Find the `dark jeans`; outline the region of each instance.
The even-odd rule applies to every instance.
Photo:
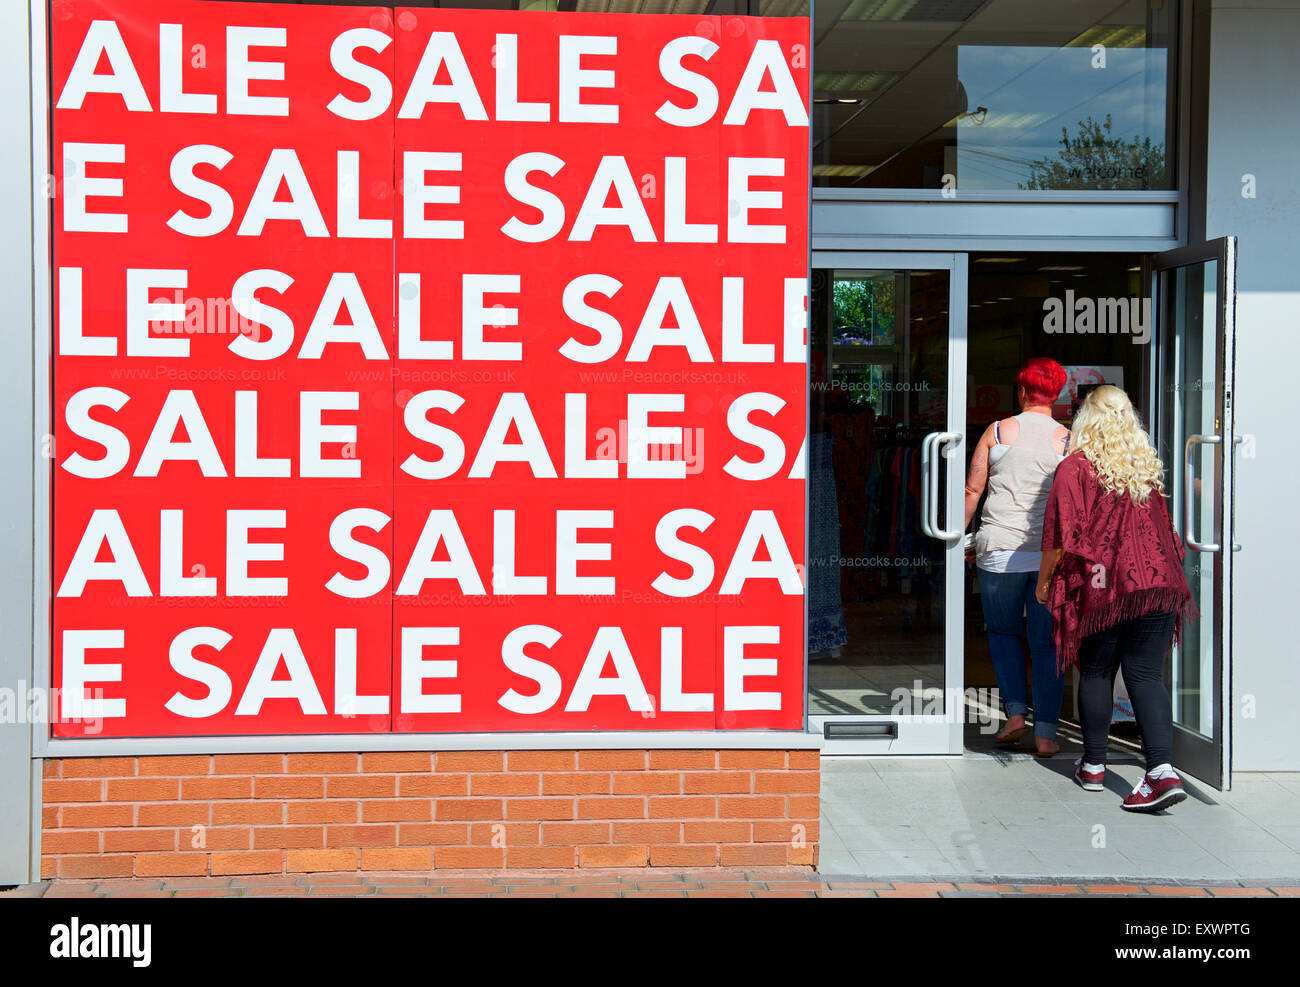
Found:
[[[1065,684],[1065,676],[1057,672],[1056,654],[1052,641],[1052,616],[1045,606],[1037,602],[1034,594],[1038,572],[994,573],[978,568],[980,593],[989,641],[991,659],[1007,718],[1026,714],[1028,707],[1027,671],[1022,641],[1027,630],[1032,666],[1032,689],[1034,712],[1034,734],[1036,738],[1054,739],[1057,731]]]
[[[1172,702],[1163,677],[1164,659],[1170,648],[1176,617],[1173,612],[1155,612],[1128,620],[1082,639],[1079,648],[1080,677],[1078,699],[1086,762],[1101,765],[1106,764],[1107,740],[1113,709],[1113,687],[1116,671],[1121,668],[1141,737],[1148,770],[1171,760],[1172,728]]]

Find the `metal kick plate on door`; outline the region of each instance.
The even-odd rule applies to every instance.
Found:
[[[824,723],[824,738],[829,739],[898,739],[898,724],[894,721],[853,723],[833,722]]]

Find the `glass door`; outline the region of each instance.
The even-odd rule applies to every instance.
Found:
[[[810,728],[824,734],[827,753],[956,754],[962,751],[962,496],[964,467],[966,255],[820,252],[813,255],[810,331],[808,570],[808,716]]]
[[[1182,640],[1171,652],[1168,672],[1173,704],[1174,766],[1217,788],[1228,789],[1230,781],[1231,566],[1234,549],[1232,499],[1235,440],[1232,407],[1236,239],[1228,237],[1159,254],[1153,260],[1153,295],[1156,311],[1156,439],[1170,481],[1171,511],[1186,547],[1185,571],[1200,617],[1186,622]]]

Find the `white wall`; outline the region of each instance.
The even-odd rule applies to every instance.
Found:
[[[1300,485],[1300,0],[1214,0],[1212,7],[1207,205],[1207,237],[1235,234],[1239,237],[1236,357],[1236,433],[1255,437],[1255,457],[1237,459],[1236,539],[1243,547],[1236,555],[1233,594],[1234,665],[1233,770],[1300,770]],[[1242,197],[1243,175],[1255,175],[1256,198]]]

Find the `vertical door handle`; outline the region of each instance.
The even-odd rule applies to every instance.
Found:
[[[939,504],[940,500],[938,485],[940,470],[944,468],[944,461],[950,458],[949,447],[953,447],[953,452],[965,439],[961,432],[942,432],[934,443],[933,450],[936,454],[936,468],[933,474],[934,489],[932,496],[932,527],[935,532],[935,537],[945,541],[954,541],[962,538],[964,534],[963,530],[951,531],[939,527]]]
[[[938,538],[930,521],[931,508],[930,481],[933,470],[933,464],[931,460],[931,450],[935,441],[941,433],[928,433],[924,438],[921,447],[922,482],[921,489],[920,524],[922,532],[925,536],[932,538]]]
[[[1203,544],[1197,540],[1193,514],[1193,504],[1196,499],[1193,495],[1193,482],[1195,478],[1195,458],[1197,445],[1217,445],[1223,442],[1222,436],[1217,435],[1192,435],[1186,441],[1185,447],[1184,498],[1184,538],[1188,547],[1195,551],[1205,553],[1219,553],[1223,546],[1218,542]],[[1203,482],[1201,492],[1203,497],[1210,493]]]
[[[964,438],[961,432],[936,432],[927,435],[922,445],[923,469],[922,500],[922,531],[929,537],[945,541],[960,539],[963,535],[962,531],[955,532],[941,529],[939,525],[939,481],[945,449],[954,443],[960,443]]]

